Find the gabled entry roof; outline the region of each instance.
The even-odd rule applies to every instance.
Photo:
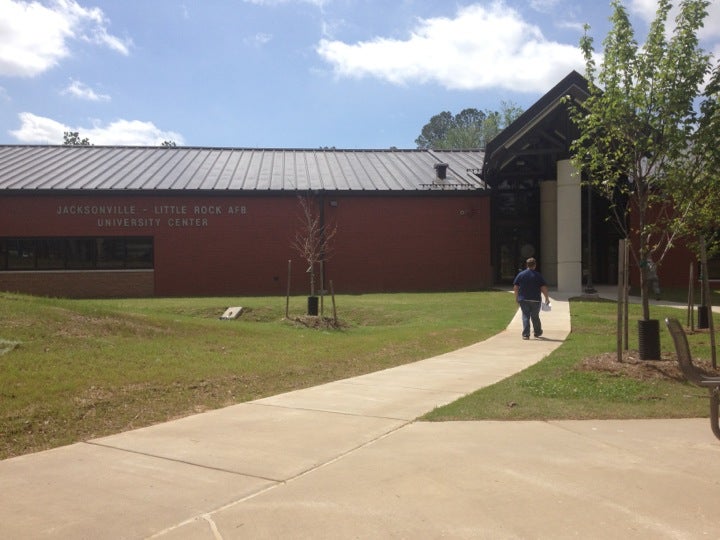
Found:
[[[307,190],[343,191],[394,191],[477,190],[486,187],[479,177],[484,155],[481,151],[276,149],[171,147],[33,146],[0,146],[0,193],[12,191],[57,191],[72,190],[95,191],[224,191],[284,191]]]
[[[577,102],[583,102],[589,95],[587,80],[576,71],[572,71],[496,137],[489,142],[486,149],[482,177],[490,187],[494,187],[506,180],[531,177],[541,180],[556,178],[555,166],[558,160],[570,158],[569,146],[578,134],[569,117],[566,103],[564,101],[566,97]]]

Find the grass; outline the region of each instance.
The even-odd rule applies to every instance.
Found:
[[[431,412],[423,418],[432,421],[463,420],[515,420],[665,418],[708,417],[708,404],[707,391],[684,382],[665,377],[639,379],[614,373],[580,370],[580,360],[595,355],[616,350],[615,334],[617,306],[612,302],[590,302],[577,300],[571,302],[571,318],[572,332],[562,346],[546,359],[514,376],[471,394],[455,402]],[[705,331],[688,336],[694,358],[710,359],[709,334]],[[629,310],[630,348],[637,348],[637,322],[641,317],[640,307],[632,304]],[[685,320],[685,310],[652,307],[651,316],[662,321],[667,316]],[[666,353],[674,350],[669,334],[661,325],[661,350]]]
[[[200,298],[97,300],[64,300],[0,293],[0,459],[149,425],[190,414],[407,363],[461,347],[489,337],[506,327],[517,308],[508,292],[487,292],[339,296],[337,300],[341,329],[313,329],[284,319],[285,298]],[[572,332],[564,344],[546,359],[516,375],[426,415],[425,420],[637,418],[707,417],[707,392],[683,382],[669,379],[640,380],[622,375],[582,370],[577,366],[586,357],[615,350],[615,303],[572,301]],[[701,332],[689,336],[694,356],[709,359],[709,335]],[[222,321],[218,318],[228,306],[244,306],[245,312],[238,320]],[[661,319],[669,315],[684,319],[684,310],[652,307],[652,317]],[[640,318],[640,306],[630,306],[631,347],[636,347],[636,320]],[[303,312],[305,298],[292,298],[290,314]],[[662,351],[673,350],[667,331],[661,329]]]
[[[198,412],[378,370],[436,355],[486,338],[504,328],[516,309],[510,294],[498,291],[437,294],[403,294],[338,296],[338,313],[343,325],[339,330],[309,328],[284,320],[285,298],[213,298],[82,300],[48,299],[0,292],[0,459],[157,423]],[[244,306],[245,312],[238,320],[222,321],[218,318],[228,306]],[[291,299],[291,313],[302,314],[305,298]]]

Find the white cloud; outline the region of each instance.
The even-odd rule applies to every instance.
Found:
[[[579,47],[546,40],[538,27],[524,21],[521,14],[498,1],[488,7],[478,4],[461,8],[453,18],[422,19],[406,40],[382,38],[352,44],[322,39],[317,48],[318,54],[332,65],[337,76],[350,78],[375,77],[396,84],[424,83],[433,82],[452,89],[502,88],[517,91],[530,92],[545,91],[573,69],[584,70],[584,64]]]
[[[102,11],[98,8],[84,8],[74,0],[52,0],[47,5],[17,0],[0,0],[0,71],[0,75],[9,76],[32,77],[49,70],[71,54],[68,43],[71,39],[78,39],[108,47],[126,56],[129,52],[130,42],[111,35],[107,32],[105,19]]]
[[[631,0],[629,4],[629,10],[639,16],[648,23],[652,21],[655,17],[658,5],[657,4],[657,0]]]
[[[166,140],[171,140],[180,145],[185,144],[182,135],[171,131],[164,131],[157,127],[153,123],[136,120],[125,120],[121,119],[113,122],[106,126],[96,125],[90,129],[82,130],[93,144],[100,145],[159,145]]]
[[[258,33],[254,35],[249,37],[248,37],[243,40],[244,43],[251,46],[260,47],[270,42],[273,38],[272,34],[262,33]]]
[[[703,40],[717,40],[720,36],[720,1],[712,0],[707,8],[708,14],[704,22],[704,27],[699,31],[698,36]],[[638,16],[649,25],[655,18],[658,9],[657,0],[632,0],[629,6],[629,10]],[[669,14],[666,28],[669,34],[674,26],[673,22],[679,11],[679,2],[676,2]]]
[[[108,33],[105,28],[94,28],[89,36],[83,36],[83,39],[94,44],[103,45],[125,56],[129,55],[130,51],[129,49],[131,42],[128,40],[123,40]]]
[[[272,6],[289,3],[306,3],[320,7],[322,7],[330,3],[333,0],[243,0],[247,3],[263,6],[265,5]]]
[[[568,20],[564,21],[560,20],[555,23],[555,27],[562,29],[568,29],[573,30],[577,32],[580,37],[584,32],[585,22],[572,21]]]
[[[704,22],[704,27],[699,34],[702,39],[711,39],[717,41],[720,37],[720,1],[714,0],[708,8],[708,15]]]
[[[171,131],[164,131],[157,127],[153,123],[134,120],[117,120],[105,126],[96,122],[90,127],[71,127],[50,118],[40,116],[27,112],[18,114],[21,125],[20,129],[9,132],[21,143],[30,144],[62,144],[64,131],[79,132],[80,137],[89,139],[92,144],[96,145],[133,146],[159,146],[163,141],[171,140],[180,145],[185,144],[182,135]]]
[[[17,130],[9,132],[20,142],[31,144],[62,144],[64,131],[74,131],[61,123],[51,119],[38,116],[27,112],[23,112],[18,115],[22,126]]]
[[[98,94],[91,88],[79,81],[71,80],[70,84],[62,92],[61,94],[70,95],[83,100],[94,101],[110,101],[110,96],[105,94]]]
[[[530,3],[531,8],[542,13],[549,13],[556,7],[560,0],[531,0]]]

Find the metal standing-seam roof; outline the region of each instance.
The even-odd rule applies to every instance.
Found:
[[[285,191],[309,190],[340,191],[411,191],[484,189],[485,185],[479,177],[484,155],[483,151],[388,150],[280,149],[169,147],[129,147],[0,145],[0,191],[55,191],[72,190],[95,191]],[[446,178],[442,180],[437,178],[435,165],[447,164]]]

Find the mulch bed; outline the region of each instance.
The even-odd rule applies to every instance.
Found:
[[[662,353],[662,358],[658,360],[641,360],[638,351],[634,350],[623,351],[622,361],[618,361],[616,352],[601,354],[583,359],[579,365],[580,370],[604,372],[614,374],[622,375],[641,380],[669,379],[679,381],[686,381],[679,367],[675,353]],[[705,374],[711,376],[720,376],[720,370],[713,369],[710,360],[693,359],[693,363]]]

